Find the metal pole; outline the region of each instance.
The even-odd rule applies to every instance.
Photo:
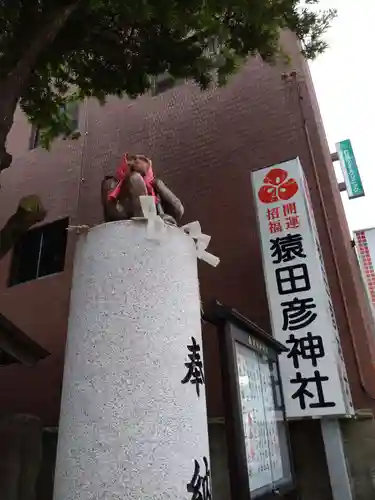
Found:
[[[335,419],[321,418],[321,427],[324,444],[327,463],[329,474],[333,500],[353,500],[349,476],[348,474],[344,450],[339,420]]]

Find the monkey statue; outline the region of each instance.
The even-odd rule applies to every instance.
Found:
[[[160,179],[154,177],[151,160],[143,155],[131,155],[126,153],[117,171],[115,176],[106,176],[102,183],[101,191],[102,203],[104,211],[104,217],[106,222],[119,220],[124,220],[143,216],[139,197],[143,195],[153,196],[155,202],[157,214],[168,224],[176,226],[183,216],[184,210],[182,203]]]

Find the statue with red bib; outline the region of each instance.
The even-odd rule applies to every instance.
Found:
[[[124,220],[143,216],[139,197],[145,195],[154,197],[157,214],[168,224],[177,226],[183,215],[184,211],[182,203],[166,185],[164,182],[154,176],[151,160],[143,155],[133,155],[126,153],[117,171],[115,176],[107,176],[102,183],[102,202],[104,210],[104,217],[106,222],[120,220]]]

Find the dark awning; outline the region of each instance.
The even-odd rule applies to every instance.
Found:
[[[0,366],[18,362],[31,367],[39,361],[47,357],[50,353],[33,340],[29,338],[26,334],[3,315],[0,312]]]
[[[271,346],[278,354],[287,350],[287,348],[255,323],[250,320],[231,307],[226,306],[217,301],[213,301],[204,308],[204,312],[203,319],[212,324],[218,324],[219,322],[228,321],[242,329],[249,332],[267,345]]]

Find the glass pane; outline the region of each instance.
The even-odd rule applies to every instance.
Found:
[[[256,352],[236,343],[236,351],[239,379],[241,399],[243,424],[245,436],[245,441],[248,471],[249,475],[250,492],[272,484],[272,477],[269,448],[265,407],[263,400],[262,387],[262,376],[259,361],[259,356]]]
[[[282,481],[283,482],[290,481],[292,478],[289,447],[287,427],[287,423],[285,419],[284,408],[282,398],[281,385],[281,381],[277,362],[269,360],[269,365],[271,380],[273,396],[275,404],[275,413],[277,434],[279,443],[278,447],[281,459],[280,463],[275,463],[275,469],[273,472],[275,483]]]
[[[269,359],[265,356],[236,342],[235,342],[244,435],[250,489],[255,499],[258,494],[291,480],[291,473],[287,430],[284,415],[281,388],[277,362]]]
[[[271,375],[269,360],[260,358],[259,362],[262,382],[263,398],[265,410],[268,440],[270,458],[271,462],[272,477],[273,483],[283,478],[283,470],[278,427],[279,422],[283,425],[283,411],[277,411],[274,398],[274,393]]]
[[[64,271],[67,237],[67,218],[53,223],[45,227],[43,232],[43,236],[41,254],[38,272],[38,277],[44,276]]]
[[[72,130],[74,131],[78,129],[79,127],[79,103],[76,101],[71,101],[66,104],[67,113],[72,123]]]
[[[14,250],[11,269],[9,284],[12,285],[23,283],[35,279],[37,276],[37,271],[40,249],[41,234],[42,234],[40,229],[34,229],[26,233],[16,245]]]
[[[155,86],[154,95],[157,95],[168,90],[173,88],[176,84],[176,79],[167,73],[166,73],[156,77],[155,82]]]

